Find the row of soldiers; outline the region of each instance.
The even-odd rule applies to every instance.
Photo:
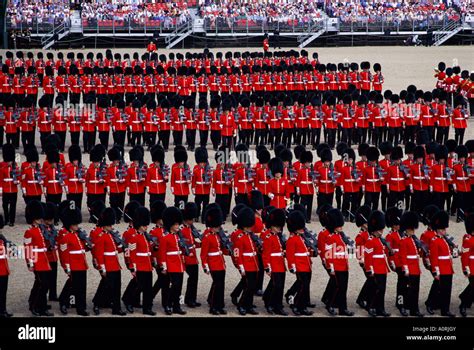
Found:
[[[427,228],[418,240],[419,214],[391,207],[385,213],[362,206],[356,213],[356,223],[360,230],[353,241],[344,231],[344,219],[339,209],[326,205],[318,212],[322,229],[317,236],[307,228],[304,208],[299,205],[287,208],[264,207],[262,194],[253,193],[250,207],[240,203],[232,210],[232,224],[237,227],[229,236],[223,229],[224,217],[219,204],[209,204],[205,214],[205,230],[201,233],[194,225],[198,207],[190,201],[182,210],[168,206],[161,200],[154,202],[150,210],[133,201],[126,205],[125,214],[129,226],[122,235],[115,229],[115,211],[98,202],[94,203],[96,227],[88,234],[81,228],[82,214],[73,202],[65,201],[57,208],[53,203],[29,202],[25,212],[29,226],[24,235],[25,260],[35,278],[28,302],[34,316],[53,316],[46,301],[59,301],[61,314],[67,314],[73,300],[78,315],[88,316],[86,297],[88,271],[87,252],[91,252],[94,269],[100,274],[100,282],[92,301],[94,314],[99,315],[102,309],[111,308],[113,315],[126,315],[122,308],[122,301],[130,314],[139,306],[145,315],[156,315],[152,303],[160,290],[164,312],[168,315],[186,315],[180,302],[185,272],[189,276],[183,301],[190,309],[202,306],[197,300],[199,264],[212,281],[207,301],[211,315],[226,315],[225,298],[226,255],[230,255],[232,263],[242,276],[230,296],[240,315],[258,315],[253,296],[262,296],[266,311],[272,315],[288,315],[283,306],[284,296],[296,316],[312,316],[310,283],[313,271],[313,258],[319,256],[329,279],[321,300],[330,315],[353,316],[347,305],[347,293],[350,267],[349,259],[356,258],[367,277],[356,303],[371,316],[391,316],[385,310],[385,295],[387,276],[391,270],[397,274],[396,305],[402,316],[423,317],[419,305],[421,262],[433,274],[433,281],[426,304],[426,311],[432,315],[439,308],[442,316],[454,317],[450,310],[454,258],[458,257],[459,248],[446,231],[449,226],[449,215],[432,204],[424,208],[421,217]],[[474,299],[474,213],[465,219],[466,233],[462,241],[461,266],[470,283],[460,295],[460,314],[465,317]],[[12,317],[6,308],[9,269],[8,261],[14,252],[14,245],[1,234],[0,239],[0,317]],[[68,278],[58,299],[56,292],[57,271],[61,266]],[[121,295],[122,262],[132,275],[130,281]],[[296,275],[292,286],[284,293],[286,271]],[[265,273],[270,277],[265,293],[257,290],[262,288]],[[58,230],[54,224],[58,214],[63,226]],[[153,284],[153,270],[158,276]],[[390,230],[384,238],[385,227]]]
[[[81,149],[76,145],[71,145],[68,152],[69,160],[67,164],[62,153],[58,151],[57,139],[52,138],[44,163],[40,166],[38,151],[34,148],[27,149],[25,162],[19,164],[15,158],[15,149],[10,143],[3,146],[3,161],[0,165],[0,183],[3,195],[3,206],[6,222],[14,226],[18,194],[20,190],[27,204],[30,200],[41,200],[43,193],[47,201],[59,204],[65,194],[67,199],[75,201],[77,207],[82,208],[83,193],[87,194],[87,207],[97,200],[105,201],[109,193],[110,206],[116,210],[116,217],[120,220],[126,195],[144,205],[148,192],[150,205],[158,199],[164,200],[169,186],[176,206],[188,202],[190,195],[194,196],[200,216],[212,197],[221,207],[226,218],[229,213],[233,197],[236,203],[248,203],[248,197],[252,190],[259,190],[264,196],[265,204],[284,209],[290,202],[303,204],[306,209],[307,220],[311,220],[315,194],[318,209],[325,204],[333,205],[334,200],[346,219],[354,222],[354,215],[362,201],[374,210],[379,209],[379,202],[383,211],[393,206],[419,211],[430,201],[461,220],[473,207],[472,186],[474,182],[474,144],[471,139],[464,145],[459,145],[453,140],[448,140],[445,146],[427,140],[425,133],[420,132],[415,143],[410,142],[405,145],[405,150],[388,142],[382,143],[379,148],[363,143],[358,146],[358,159],[354,149],[343,143],[337,144],[337,153],[340,158],[333,162],[333,154],[329,145],[322,143],[317,148],[318,161],[314,161],[313,152],[300,145],[294,148],[295,162],[292,152],[281,144],[275,147],[275,158],[263,145],[252,151],[244,144],[238,144],[233,153],[222,147],[215,155],[216,167],[211,166],[206,148],[198,147],[194,154],[195,166],[191,167],[188,162],[188,154],[183,146],[176,146],[174,153],[174,164],[170,165],[165,163],[165,150],[159,145],[150,150],[151,164],[144,162],[145,150],[139,146],[132,148],[127,155],[121,147],[115,146],[107,152],[102,145],[97,145],[91,150],[89,166],[83,165]]]
[[[172,135],[174,145],[186,144],[191,152],[195,149],[198,133],[200,147],[206,147],[209,137],[215,150],[221,145],[232,149],[238,142],[248,144],[267,144],[273,147],[280,142],[289,147],[293,144],[311,144],[315,149],[322,139],[334,148],[337,140],[351,144],[367,142],[377,146],[384,141],[390,141],[396,145],[414,140],[418,130],[425,130],[429,139],[442,143],[447,141],[451,126],[455,131],[455,141],[463,143],[469,117],[465,97],[457,94],[452,104],[446,92],[438,89],[424,92],[412,84],[398,94],[387,89],[383,94],[371,92],[367,96],[359,94],[357,90],[338,99],[332,94],[316,95],[289,94],[281,93],[275,95],[230,97],[225,99],[215,98],[208,103],[206,98],[196,106],[194,99],[187,98],[184,103],[178,98],[170,98],[160,95],[158,104],[154,95],[135,98],[127,104],[122,98],[114,99],[113,106],[109,106],[106,97],[101,97],[95,105],[95,98],[88,98],[84,106],[68,105],[63,97],[58,96],[55,108],[49,108],[48,95],[43,95],[39,101],[39,108],[34,107],[34,101],[29,97],[22,99],[20,107],[15,107],[15,99],[10,96],[0,108],[0,137],[2,142],[5,131],[7,143],[13,143],[18,149],[20,136],[24,148],[35,144],[36,131],[39,131],[41,145],[44,151],[45,139],[53,132],[61,138],[60,150],[64,150],[68,132],[72,144],[78,145],[82,134],[84,152],[90,152],[96,141],[97,133],[101,144],[108,149],[111,132],[114,143],[124,146],[126,141],[132,146],[143,144],[149,147],[160,143],[167,151]]]

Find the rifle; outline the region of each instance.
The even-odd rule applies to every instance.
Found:
[[[182,234],[181,230],[179,230],[177,234],[178,236],[178,244],[181,249],[183,249],[185,255],[188,256],[190,255],[190,249],[191,247],[186,241]]]
[[[210,183],[212,179],[212,169],[208,162],[207,162],[204,168],[203,179],[205,183]]]
[[[341,231],[339,234],[340,234],[341,238],[348,248],[348,250],[352,253],[354,249],[354,241],[349,238],[345,233]]]
[[[81,228],[79,228],[77,232],[77,234],[80,240],[84,242],[85,246],[90,250],[93,248],[93,244],[86,232]]]
[[[314,168],[313,164],[311,164],[309,174],[310,177],[313,182],[316,181],[319,176],[320,176],[319,173],[314,170]]]
[[[383,245],[387,248],[390,256],[393,256],[395,253],[388,242],[384,239],[386,238],[380,237],[380,240]]]
[[[143,234],[147,240],[149,242],[153,245],[158,246],[159,243],[157,237],[153,236],[149,233],[145,231]]]
[[[194,238],[199,240],[202,241],[203,236],[201,232],[193,225],[191,225],[190,228],[191,228],[191,232]]]
[[[399,165],[399,169],[403,172],[406,177],[410,176],[409,175],[409,169],[405,166],[406,165],[402,163]]]
[[[190,169],[188,164],[186,162],[184,165],[183,176],[186,180],[187,181],[191,181],[192,177],[192,173]]]
[[[329,177],[333,184],[334,184],[337,182],[337,178],[341,175],[336,173],[334,169],[334,165],[331,163],[330,162],[329,169],[329,174],[328,172]]]
[[[160,165],[160,167],[159,171],[163,178],[168,177],[170,172],[170,169],[168,165],[164,164],[162,165]]]
[[[218,232],[219,240],[221,245],[228,251],[230,255],[234,255],[233,254],[232,242],[231,241],[224,230],[221,227],[220,230]]]
[[[112,237],[114,241],[118,247],[123,247],[124,249],[128,248],[128,244],[121,238],[119,233],[117,230],[113,230],[108,232]]]
[[[57,233],[58,235],[56,228],[55,230],[54,225],[50,225],[51,231],[51,232],[45,224],[40,224],[39,227],[45,240],[48,241],[52,251],[56,246],[56,241]]]
[[[449,168],[450,167],[445,167],[443,170],[443,175],[448,179],[446,180],[450,181],[452,180],[452,176],[454,173],[453,169]]]
[[[18,254],[17,246],[16,244],[9,240],[2,234],[0,234],[0,240],[3,241],[4,246],[7,248],[7,247],[12,248],[12,249],[16,256],[17,252]]]
[[[260,252],[263,248],[263,240],[252,231],[250,231],[249,234],[252,240],[256,246],[256,247]]]
[[[416,247],[418,250],[422,251],[423,255],[426,257],[430,256],[429,255],[429,251],[427,245],[416,237],[414,234],[412,237]]]
[[[318,254],[318,250],[317,245],[318,243],[317,236],[314,232],[310,231],[306,228],[305,227],[302,237],[304,241],[305,246],[313,251],[313,255],[315,258]]]

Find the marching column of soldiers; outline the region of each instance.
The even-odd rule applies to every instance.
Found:
[[[329,314],[351,316],[354,312],[348,309],[349,258],[357,257],[367,279],[356,301],[371,316],[390,316],[385,310],[386,283],[391,270],[397,275],[396,306],[402,316],[423,316],[419,306],[420,261],[433,276],[433,282],[425,304],[427,313],[433,314],[439,309],[442,316],[455,316],[450,310],[454,259],[461,255],[461,266],[470,283],[460,295],[460,314],[466,316],[473,299],[474,206],[472,186],[474,179],[474,142],[470,139],[463,146],[450,139],[446,146],[430,140],[423,129],[416,134],[416,143],[407,143],[404,149],[383,141],[379,148],[360,143],[357,158],[354,150],[344,142],[336,146],[340,159],[333,163],[331,147],[323,143],[317,146],[318,161],[314,162],[313,152],[300,145],[292,152],[282,144],[275,145],[274,158],[264,145],[257,148],[257,164],[252,165],[247,145],[238,143],[233,154],[224,146],[216,154],[216,168],[211,167],[206,148],[198,147],[195,151],[195,167],[191,169],[184,146],[174,147],[175,164],[165,165],[165,150],[160,145],[150,148],[152,164],[145,164],[143,147],[137,145],[129,151],[130,164],[126,162],[123,148],[115,146],[108,151],[99,143],[90,150],[90,166],[84,166],[78,145],[70,145],[68,164],[60,151],[61,138],[51,136],[46,139],[46,159],[40,167],[36,148],[27,148],[27,162],[16,165],[14,144],[4,144],[3,151],[2,183],[6,223],[13,225],[18,187],[24,192],[26,205],[25,216],[29,226],[24,235],[27,268],[34,274],[34,282],[28,302],[33,315],[52,316],[48,303],[58,301],[61,313],[67,314],[74,305],[78,315],[89,315],[87,309],[88,251],[92,254],[93,268],[100,276],[100,283],[92,301],[94,315],[109,307],[116,316],[131,313],[140,307],[145,315],[155,315],[153,303],[160,293],[165,314],[185,314],[183,303],[190,308],[201,307],[197,292],[200,280],[199,267],[213,280],[206,302],[212,315],[226,314],[225,282],[227,263],[231,262],[242,276],[229,297],[240,315],[257,314],[253,298],[261,296],[268,314],[288,315],[282,303],[287,302],[295,315],[312,315],[311,283],[314,257],[320,255],[322,266],[328,275],[328,283],[321,300]],[[15,248],[2,234],[0,315],[7,318],[11,315],[6,308],[6,293],[8,285],[8,258]],[[464,223],[466,231],[461,248],[447,234],[451,214]],[[84,190],[91,221],[97,226],[88,234],[81,228],[82,219],[81,210]],[[68,278],[58,297],[57,292],[57,273],[61,268]],[[121,265],[129,270],[130,280],[122,295]],[[361,232],[344,233],[345,222],[355,222]],[[222,227],[230,214],[235,230],[229,235]],[[113,227],[123,219],[130,226],[122,235]],[[165,203],[168,183],[174,198],[174,206],[168,207]],[[296,276],[293,285],[284,292],[287,271]],[[310,218],[315,211],[323,229],[316,235],[316,221]],[[420,219],[426,227],[418,240],[417,233]],[[195,227],[198,222],[206,227],[202,232]],[[265,273],[271,280],[264,287]],[[316,194],[317,209],[311,208]],[[237,204],[231,211],[232,196]],[[147,189],[149,209],[145,207]],[[106,208],[107,192],[110,206]],[[154,270],[158,276],[154,284]]]

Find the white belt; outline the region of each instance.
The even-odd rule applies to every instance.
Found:
[[[99,183],[99,180],[90,180],[90,183]]]
[[[371,182],[376,182],[381,180],[379,179],[366,179],[366,181]]]
[[[271,256],[283,256],[283,252],[279,252],[277,253],[271,253]]]
[[[185,180],[176,180],[178,181],[174,181],[179,184],[186,183],[188,182]]]
[[[5,177],[4,182],[9,182],[13,181],[13,178],[6,178]]]
[[[399,249],[392,249],[393,252],[399,252]]]
[[[465,118],[454,118],[454,120],[465,120]]]
[[[147,253],[136,253],[137,256],[149,256],[152,254],[149,252],[145,252]]]
[[[67,179],[71,182],[76,182],[80,180],[77,178],[70,178],[72,179]]]
[[[159,183],[164,182],[164,180],[151,180],[152,183]]]
[[[181,251],[170,251],[172,252],[167,252],[166,255],[180,255],[181,253]]]
[[[38,253],[42,252],[46,252],[48,250],[45,248],[34,248],[33,247],[32,252]]]
[[[27,181],[27,183],[39,183],[39,181],[34,180],[31,180]]]
[[[216,184],[226,184],[226,181],[216,181]]]
[[[426,118],[431,118],[434,116],[428,115],[424,115],[421,117]]]
[[[330,180],[320,180],[320,183],[332,183],[332,181]]]
[[[6,259],[6,255],[0,255],[0,259]]]
[[[441,260],[450,260],[451,258],[451,256],[439,256],[438,259]]]
[[[256,253],[254,252],[250,253],[244,253],[241,255],[246,256],[256,256]]]
[[[347,254],[344,252],[335,252],[334,255],[337,256],[344,256]]]
[[[474,255],[470,256],[469,255],[469,259],[474,259]]]
[[[85,253],[85,250],[72,250],[74,251],[70,251],[69,254],[75,254],[73,255],[81,254]]]
[[[245,183],[249,181],[250,180],[244,179],[242,180],[238,180],[238,182],[240,182]]]
[[[141,182],[143,180],[133,179],[135,180],[130,180],[130,182],[135,183]]]
[[[447,180],[447,178],[443,177],[436,177],[433,179],[438,180]]]
[[[120,180],[118,179],[110,179],[111,182],[117,182]]]
[[[113,252],[104,252],[104,256],[113,256],[117,255],[117,252],[115,251]]]
[[[385,258],[385,255],[383,254],[379,255],[373,255],[372,258],[383,258],[381,259]]]
[[[306,253],[296,253],[293,255],[298,256],[309,256],[309,252],[304,252]]]
[[[208,253],[208,256],[217,256],[222,255],[222,252],[220,251],[216,252],[212,252]]]
[[[353,179],[346,179],[343,181],[348,182],[354,182],[357,180]]]
[[[301,184],[312,184],[312,181],[301,181]]]
[[[424,177],[420,176],[417,176],[413,177],[413,179],[418,180],[423,180],[426,178]]]
[[[446,115],[441,115],[438,117],[443,118],[447,118],[450,116]]]
[[[406,258],[409,259],[418,259],[419,256],[417,255],[407,255]]]
[[[267,184],[270,182],[268,181],[259,181],[260,184]]]
[[[458,177],[455,179],[460,180],[469,180],[469,177]]]
[[[207,182],[196,182],[197,185],[208,185],[211,183]]]
[[[401,181],[405,179],[403,178],[392,178],[389,180],[394,181]]]
[[[48,183],[59,183],[59,180],[49,180]]]
[[[109,122],[107,121],[99,121],[99,123],[104,123],[104,124]]]

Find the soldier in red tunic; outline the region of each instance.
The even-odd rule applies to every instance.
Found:
[[[2,204],[5,216],[5,218],[9,224],[9,226],[14,226],[18,193],[18,186],[21,180],[21,170],[15,159],[15,147],[11,144],[8,143],[3,145],[2,151],[3,157],[3,161],[0,165],[0,188],[2,195]]]

